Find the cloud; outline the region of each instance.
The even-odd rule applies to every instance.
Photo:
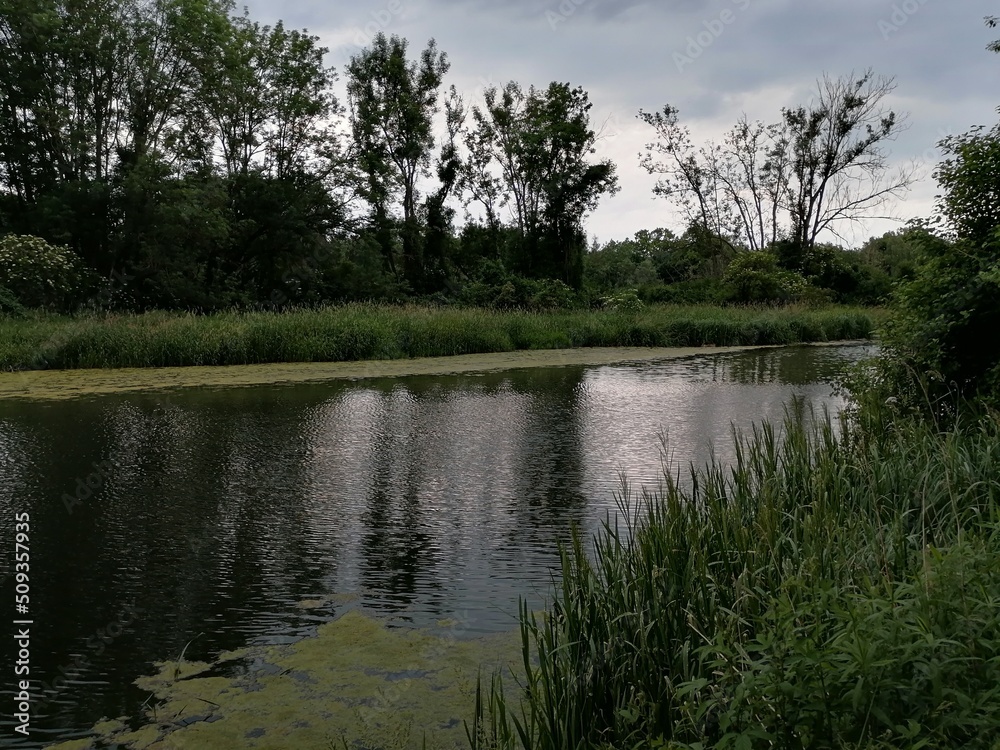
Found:
[[[252,0],[250,15],[268,24],[282,17],[290,27],[308,27],[331,49],[330,62],[341,67],[357,49],[358,31],[377,29],[407,37],[415,54],[433,36],[453,64],[447,81],[473,97],[486,85],[511,80],[543,86],[556,79],[584,87],[590,94],[595,124],[612,116],[618,133],[601,141],[599,155],[617,160],[622,194],[604,202],[591,218],[587,230],[605,239],[625,237],[640,229],[677,223],[668,203],[651,199],[652,178],[639,169],[637,155],[651,135],[634,118],[639,109],[660,109],[666,102],[678,107],[696,139],[718,138],[743,112],[766,121],[778,120],[782,107],[807,103],[817,79],[825,72],[837,76],[871,67],[878,73],[896,77],[892,107],[910,114],[910,127],[891,147],[899,163],[924,157],[945,132],[963,132],[973,125],[996,123],[997,94],[981,82],[994,80],[1000,68],[1000,57],[984,50],[997,33],[985,27],[982,17],[997,12],[993,0],[839,0],[835,3],[797,0],[369,0],[361,3],[333,0],[280,3],[275,0]],[[904,215],[927,214],[933,207],[934,186],[929,176],[896,211]],[[875,221],[857,232],[859,240],[895,225]],[[674,53],[686,54],[693,40],[701,51],[680,70]]]

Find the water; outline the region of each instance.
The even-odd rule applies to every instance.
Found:
[[[519,595],[540,606],[550,589],[558,545],[575,523],[592,532],[614,507],[621,471],[636,485],[655,486],[662,474],[662,439],[665,435],[673,468],[727,454],[732,424],[745,428],[762,419],[780,420],[793,398],[817,409],[841,407],[829,380],[872,349],[858,346],[771,349],[613,366],[544,368],[497,373],[105,396],[58,402],[0,402],[0,495],[2,540],[14,540],[14,513],[30,512],[32,677],[41,681],[47,703],[33,712],[33,742],[81,737],[101,716],[136,715],[146,696],[131,684],[158,659],[207,659],[242,644],[292,642],[352,606],[372,611],[401,626],[432,626],[444,619],[460,620],[470,635],[512,629]],[[0,562],[7,601],[13,594],[12,554]],[[10,711],[4,708],[2,741],[13,747]],[[1,700],[11,706],[12,670],[5,670]],[[5,664],[13,664],[12,638],[7,639]]]

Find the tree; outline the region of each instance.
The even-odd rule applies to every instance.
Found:
[[[862,246],[859,252],[864,263],[880,272],[893,281],[912,277],[918,264],[922,246],[927,240],[927,230],[919,225],[912,224],[901,230],[887,232],[880,237],[872,237]]]
[[[857,221],[902,195],[913,181],[913,170],[901,169],[891,173],[881,144],[896,137],[902,126],[896,114],[883,106],[883,101],[895,87],[892,78],[878,77],[869,68],[859,76],[851,75],[836,80],[824,75],[819,84],[816,105],[783,110],[784,119],[789,131],[792,174],[790,212],[792,238],[805,252],[814,246],[820,234],[828,230],[835,232],[839,223]]]
[[[553,81],[544,91],[532,87],[526,92],[515,82],[508,82],[501,91],[492,86],[484,92],[485,108],[473,107],[474,134],[465,139],[474,146],[473,158],[465,163],[476,170],[467,174],[466,183],[479,190],[478,197],[493,217],[494,206],[509,208],[521,241],[511,263],[517,271],[539,278],[556,278],[578,289],[581,283],[586,239],[582,226],[584,216],[595,208],[601,195],[618,191],[614,164],[607,160],[592,163],[587,157],[595,151],[596,136],[589,123],[590,101],[584,89]],[[499,175],[489,172],[494,165]]]
[[[937,418],[952,416],[952,406],[980,399],[995,407],[1000,406],[1000,350],[994,344],[1000,324],[1000,124],[987,131],[979,126],[964,134],[943,139],[939,145],[946,155],[934,174],[943,192],[938,197],[936,217],[915,236],[924,252],[912,279],[899,286],[884,335],[879,383],[892,392],[901,404]],[[987,26],[996,27],[997,18],[987,17]],[[989,49],[1000,53],[1000,43],[992,43]]]
[[[135,246],[136,213],[142,213],[141,197],[122,192],[123,177],[144,159],[165,160],[177,133],[189,131],[199,82],[198,63],[206,57],[211,42],[228,23],[229,5],[217,0],[118,0],[107,2],[57,0],[1,0],[0,5],[0,179],[7,217],[21,229],[72,245],[92,267],[110,274],[122,260],[115,253]],[[116,243],[115,228],[124,225],[124,240]]]
[[[1000,125],[985,133],[979,127],[966,134],[946,138],[939,144],[946,156],[935,175],[943,191],[938,203],[939,225],[945,232],[936,235],[927,233],[923,240],[923,260],[913,279],[899,287],[893,316],[885,336],[891,375],[902,400],[939,411],[943,403],[955,397],[984,398],[1000,405],[1000,351],[993,343],[1000,328]]]
[[[390,229],[390,207],[395,196],[401,192],[403,261],[405,278],[418,288],[423,282],[423,265],[420,248],[418,179],[429,175],[430,157],[434,145],[433,118],[437,111],[438,90],[449,67],[446,55],[438,51],[433,38],[416,61],[407,61],[407,41],[395,35],[390,38],[379,32],[374,38],[371,46],[352,58],[347,67],[350,119],[356,156],[367,183],[364,196],[372,207],[374,224],[387,266],[395,270],[393,241]]]
[[[775,242],[781,234],[779,216],[789,187],[787,135],[780,125],[765,126],[761,121],[750,123],[744,115],[726,135],[722,144],[710,144],[695,150],[688,128],[679,124],[677,109],[667,104],[661,112],[650,113],[640,110],[638,117],[656,131],[657,141],[647,144],[645,154],[640,156],[640,163],[649,173],[662,175],[654,188],[654,193],[676,202],[688,223],[698,225],[715,235],[726,239],[733,247],[744,246],[757,251]]]
[[[902,194],[912,182],[913,170],[890,171],[883,144],[893,138],[902,127],[900,119],[882,104],[894,87],[892,79],[876,76],[869,69],[858,76],[853,74],[835,80],[825,75],[818,83],[814,105],[782,110],[782,120],[776,124],[749,123],[744,116],[722,142],[695,149],[688,130],[679,124],[677,109],[668,105],[659,113],[640,112],[638,116],[655,130],[658,139],[648,145],[639,162],[652,174],[663,174],[654,191],[678,204],[687,218],[734,245],[760,250],[785,237],[805,255],[825,231],[836,234],[842,223],[872,218],[874,212]]]
[[[423,206],[426,216],[426,235],[424,240],[425,284],[426,291],[439,291],[447,280],[448,272],[446,261],[452,241],[452,221],[455,211],[445,204],[458,183],[462,165],[458,150],[458,140],[466,115],[466,106],[453,85],[444,103],[447,137],[442,146],[435,170],[439,183],[437,189],[429,193]]]

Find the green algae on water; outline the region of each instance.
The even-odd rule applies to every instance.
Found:
[[[92,744],[66,743],[54,746],[60,750],[74,750],[114,743],[137,750],[222,750],[308,748],[362,748],[366,750],[400,750],[418,748],[461,748],[466,747],[465,721],[472,722],[478,674],[488,675],[496,669],[520,674],[520,634],[515,632],[472,639],[458,639],[455,629],[442,636],[411,629],[395,628],[355,610],[319,627],[317,635],[289,645],[248,648],[224,654],[214,663],[158,662],[156,675],[139,678],[135,684],[152,695],[144,708],[146,724],[133,731],[122,720],[97,724]]]
[[[399,377],[414,375],[445,375],[474,372],[486,372],[525,368],[612,364],[633,361],[648,361],[697,355],[705,352],[722,353],[760,347],[689,347],[685,348],[603,347],[556,350],[538,350],[406,359],[347,362],[311,362],[246,365],[74,370],[36,370],[16,372],[0,372],[0,399],[54,400],[116,393],[172,390],[182,388],[219,388]]]

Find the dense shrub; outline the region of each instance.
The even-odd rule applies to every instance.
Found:
[[[561,280],[548,278],[533,279],[510,273],[505,268],[502,263],[495,261],[485,261],[480,266],[474,281],[465,285],[457,295],[457,300],[464,305],[505,309],[544,310],[577,308],[582,305],[583,297]]]
[[[66,247],[51,245],[41,238],[32,236],[11,234],[0,238],[0,287],[6,287],[22,306],[67,309],[80,302],[86,279],[82,264],[78,257]]]
[[[669,304],[683,304],[722,303],[730,296],[728,287],[720,279],[710,278],[702,278],[668,284],[648,285],[638,287],[637,292],[639,297],[648,304],[664,303]]]
[[[24,307],[13,293],[5,287],[0,284],[0,315],[4,315],[14,317],[22,317],[26,311]]]
[[[601,298],[602,307],[606,309],[622,312],[637,312],[643,309],[644,304],[635,291],[629,290],[625,290],[609,296]]]
[[[913,278],[898,286],[894,311],[884,335],[886,356],[875,381],[906,406],[931,409],[938,417],[952,410],[949,403],[966,399],[984,399],[1000,404],[1000,348],[996,344],[1000,327],[1000,206],[994,198],[1000,194],[1000,126],[987,133],[976,132],[943,140],[942,147],[949,156],[938,169],[937,178],[944,192],[938,205],[948,233],[940,237],[926,232],[919,240],[923,255]]]
[[[777,257],[768,251],[742,252],[729,265],[723,277],[723,282],[729,286],[732,300],[743,303],[777,303],[793,300],[805,290],[806,282],[800,274],[783,269],[779,266]]]

